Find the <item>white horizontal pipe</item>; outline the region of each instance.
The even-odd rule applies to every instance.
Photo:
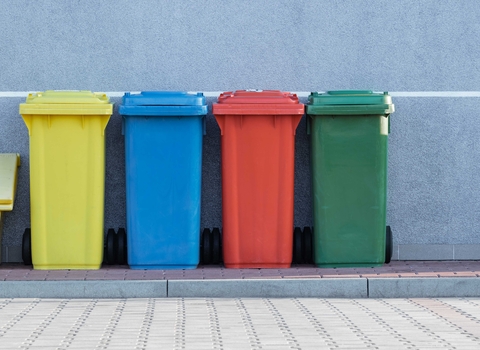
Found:
[[[397,91],[390,91],[389,94],[393,97],[480,97],[480,91]],[[19,97],[25,97],[29,95],[27,94],[38,92],[36,91],[0,91],[0,98]],[[203,94],[207,97],[217,97],[224,91],[204,91]],[[122,97],[125,92],[123,91],[106,92],[100,91],[111,97]],[[300,97],[308,97],[311,92],[291,92]],[[139,93],[137,91],[130,93]]]

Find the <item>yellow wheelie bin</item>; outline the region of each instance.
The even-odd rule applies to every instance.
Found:
[[[86,91],[46,91],[29,95],[24,103],[20,104],[19,111],[28,129],[30,138],[30,184],[31,230],[27,228],[24,233],[22,253],[25,263],[32,262],[35,269],[99,269],[103,259],[104,243],[105,134],[105,129],[113,110],[113,105],[105,94]]]

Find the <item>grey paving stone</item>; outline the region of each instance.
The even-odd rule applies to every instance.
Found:
[[[401,260],[450,260],[454,259],[454,250],[453,245],[445,244],[446,245],[434,244],[427,244],[423,245],[413,244],[398,245],[398,259]]]
[[[454,259],[475,260],[480,260],[480,244],[472,244],[468,245],[454,245]]]

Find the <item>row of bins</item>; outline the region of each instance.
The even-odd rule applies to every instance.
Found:
[[[387,141],[390,115],[395,109],[388,94],[369,91],[334,91],[310,94],[307,106],[301,104],[295,94],[274,90],[259,91],[242,90],[222,93],[213,105],[213,114],[221,130],[222,188],[222,231],[218,228],[200,230],[202,145],[208,107],[203,93],[171,92],[144,92],[124,95],[119,111],[123,118],[122,131],[125,137],[126,183],[126,231],[109,229],[104,243],[105,128],[112,113],[113,105],[105,94],[82,91],[47,91],[29,95],[19,109],[30,134],[31,227],[24,232],[22,253],[25,263],[33,263],[34,269],[99,269],[104,259],[108,263],[128,264],[132,269],[191,269],[203,264],[223,262],[226,268],[288,268],[293,263],[313,263],[319,266],[377,266],[389,261],[391,254],[391,231],[386,227]],[[313,202],[314,228],[293,228],[295,131],[305,112],[312,146]]]

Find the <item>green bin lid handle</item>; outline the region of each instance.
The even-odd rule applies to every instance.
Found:
[[[328,94],[333,95],[366,95],[373,94],[373,91],[371,90],[337,90],[333,91],[327,91]]]

